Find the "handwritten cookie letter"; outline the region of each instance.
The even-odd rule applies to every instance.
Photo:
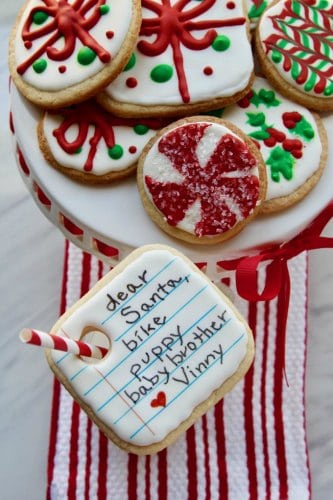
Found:
[[[74,355],[54,352],[48,354],[49,362],[59,379],[104,432],[118,445],[126,450],[140,454],[153,453],[165,447],[222,397],[244,374],[252,361],[253,351],[252,337],[249,328],[229,301],[195,266],[182,255],[170,248],[158,245],[145,247],[134,252],[104,278],[82,299],[60,319],[52,331],[78,340],[87,329],[95,329],[107,336],[110,346],[109,354],[100,361],[92,363]]]

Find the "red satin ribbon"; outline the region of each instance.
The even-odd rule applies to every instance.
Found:
[[[290,296],[290,278],[288,266],[288,260],[291,259],[304,251],[323,248],[333,248],[333,238],[321,236],[321,234],[327,224],[333,217],[333,200],[312,222],[309,226],[294,238],[287,242],[280,245],[276,245],[267,250],[263,251],[257,255],[243,257],[233,260],[225,261],[221,261],[217,264],[227,270],[231,270],[235,271],[235,275],[237,291],[239,295],[248,301],[264,301],[271,300],[278,297],[278,313],[281,319],[278,335],[280,335],[284,346],[286,338],[286,330]],[[260,264],[269,261],[266,270],[266,274],[264,286],[261,292],[258,289],[258,272]]]

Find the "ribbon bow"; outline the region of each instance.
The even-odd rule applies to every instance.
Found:
[[[278,296],[278,309],[281,316],[278,329],[278,334],[282,337],[281,340],[285,344],[287,323],[290,295],[290,278],[288,266],[288,261],[304,251],[323,248],[333,248],[333,237],[325,237],[321,235],[328,222],[333,218],[333,200],[326,207],[310,224],[306,229],[301,232],[295,237],[287,242],[280,245],[276,245],[267,250],[267,249],[256,255],[243,257],[237,259],[226,261],[221,261],[217,264],[227,270],[235,271],[235,275],[237,291],[240,296],[248,301],[264,301],[271,300]],[[269,262],[266,269],[266,274],[264,286],[261,292],[258,289],[258,272],[260,264],[266,261]]]

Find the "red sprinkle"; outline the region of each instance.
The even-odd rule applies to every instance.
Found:
[[[110,30],[106,32],[106,36],[108,39],[112,39],[114,36],[114,32],[111,30]]]
[[[234,9],[235,7],[235,3],[231,1],[229,1],[226,5],[228,9]]]
[[[136,87],[138,83],[136,78],[131,77],[127,79],[126,82],[127,87],[131,88],[135,88]]]
[[[66,72],[67,68],[65,65],[62,65],[58,67],[58,71],[61,73],[62,73]]]
[[[203,73],[208,76],[212,74],[213,74],[213,71],[212,67],[208,66],[207,66],[203,69]]]
[[[134,154],[138,151],[137,150],[136,146],[132,145],[134,146],[130,146],[128,149],[129,153]]]

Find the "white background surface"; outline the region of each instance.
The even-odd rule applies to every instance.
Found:
[[[21,4],[21,0],[11,0],[0,4],[0,87],[1,91],[0,112],[0,233],[2,237],[0,249],[0,415],[0,500],[37,500],[45,498],[46,474],[52,389],[52,377],[41,350],[22,346],[18,339],[18,333],[25,325],[47,330],[56,320],[59,310],[64,241],[63,236],[41,214],[28,193],[17,170],[11,147],[11,138],[8,129],[8,95],[7,40],[10,27]],[[333,499],[333,296],[333,250],[321,250],[312,253],[310,258],[309,299],[309,338],[307,372],[307,394],[306,399],[308,436],[314,500]],[[329,232],[333,236],[333,223]]]

